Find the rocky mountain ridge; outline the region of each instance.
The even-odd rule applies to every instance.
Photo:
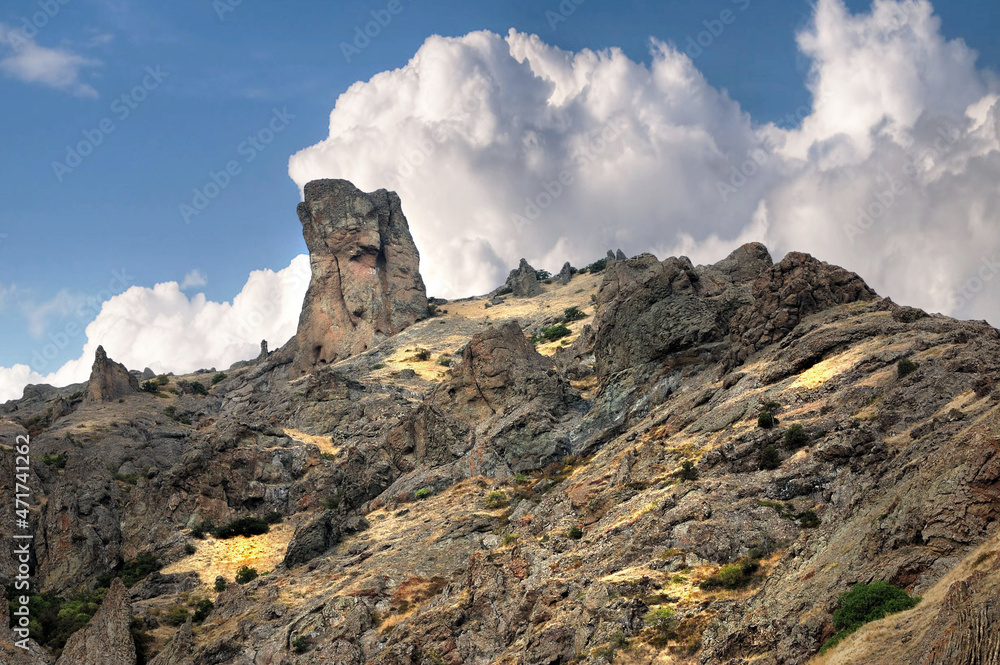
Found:
[[[116,578],[96,615],[67,641],[58,663],[79,661],[96,644],[110,665],[204,663],[807,663],[989,663],[1000,657],[1000,621],[990,601],[999,577],[1000,447],[996,383],[1000,370],[1000,333],[987,325],[935,316],[882,299],[854,273],[796,252],[775,263],[763,244],[746,244],[713,266],[695,266],[687,259],[615,254],[587,269],[544,279],[524,260],[505,285],[510,292],[440,304],[431,317],[400,200],[389,192],[361,193],[343,180],[308,185],[299,213],[314,269],[297,336],[284,347],[222,373],[167,378],[158,393],[133,389],[126,370],[99,353],[89,385],[70,389],[33,388],[0,409],[3,442],[29,431],[33,441],[37,578],[42,590],[67,598],[115,576],[126,578],[146,555],[166,566],[127,589]],[[833,635],[836,598],[854,585],[883,579],[924,598],[914,609],[869,624],[822,655],[816,652]],[[284,520],[262,535],[197,538],[207,525],[274,513]],[[52,649],[25,654],[0,646],[11,662],[55,662]],[[198,622],[178,620],[201,599],[214,605]],[[265,572],[244,585],[232,581],[240,565]],[[10,578],[14,560],[2,552],[0,576]],[[134,657],[120,637],[135,634]]]

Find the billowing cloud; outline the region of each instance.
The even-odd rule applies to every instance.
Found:
[[[0,369],[0,401],[18,398],[27,383],[62,385],[87,380],[98,344],[103,345],[110,356],[133,370],[149,367],[158,372],[186,372],[209,367],[225,368],[237,361],[256,357],[261,339],[266,339],[272,348],[283,344],[294,335],[310,273],[308,257],[300,254],[282,271],[261,270],[252,272],[240,293],[230,302],[219,303],[207,300],[204,295],[186,296],[177,282],[160,283],[151,288],[134,286],[105,302],[95,320],[85,327],[86,340],[80,357],[70,361],[53,373],[43,376],[24,365]]]
[[[12,29],[0,22],[0,72],[8,76],[25,82],[43,85],[81,97],[97,98],[98,94],[94,88],[81,80],[81,72],[86,69],[101,66],[101,61],[76,54],[64,48],[49,48],[38,45],[32,37],[26,36],[22,28]]]
[[[207,285],[207,278],[197,269],[193,269],[185,275],[180,284],[180,289],[184,290],[201,287]]]
[[[355,84],[339,98],[330,116],[329,137],[291,157],[289,173],[299,186],[318,177],[348,178],[366,190],[384,187],[399,191],[422,257],[422,269],[430,292],[443,297],[481,293],[493,288],[522,255],[537,266],[556,271],[565,259],[579,266],[620,245],[626,252],[685,253],[697,261],[718,260],[742,240],[764,240],[778,257],[791,250],[804,250],[862,273],[879,291],[901,301],[961,316],[991,316],[1000,300],[997,271],[1000,153],[997,98],[964,42],[946,40],[927,0],[876,0],[868,13],[852,15],[841,0],[818,0],[812,24],[797,36],[800,50],[812,65],[807,83],[814,96],[810,109],[788,109],[803,121],[789,130],[755,121],[724,93],[709,85],[687,56],[671,45],[652,40],[650,64],[635,63],[618,50],[567,52],[513,30],[505,37],[483,31],[456,38],[430,37],[406,66]]]

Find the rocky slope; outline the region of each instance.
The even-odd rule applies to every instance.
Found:
[[[300,212],[315,271],[297,336],[283,348],[225,372],[168,378],[160,393],[125,391],[111,402],[85,398],[115,370],[99,357],[89,387],[29,388],[24,399],[1,406],[3,444],[30,430],[36,493],[36,572],[40,588],[69,597],[129,568],[141,554],[154,554],[166,567],[125,590],[116,580],[97,615],[69,640],[60,662],[82,660],[88,645],[112,644],[117,662],[134,663],[120,637],[128,622],[146,631],[136,659],[163,665],[214,663],[756,663],[996,663],[1000,618],[992,601],[999,575],[1000,451],[998,397],[1000,333],[985,324],[934,316],[881,299],[855,274],[796,252],[775,263],[764,246],[751,243],[713,266],[694,266],[688,259],[611,254],[600,272],[563,272],[545,284],[526,263],[511,275],[510,293],[441,304],[430,319],[404,217],[393,193],[362,194],[341,180],[310,184]],[[838,595],[855,584],[884,579],[924,598],[916,608],[867,625],[821,656],[817,650],[834,632],[832,614]],[[277,512],[285,519],[264,535],[197,539],[200,525]],[[215,607],[196,623],[170,620],[202,598]],[[19,653],[0,646],[19,663],[53,662],[52,652]],[[267,573],[243,585],[232,581],[243,564]],[[730,588],[710,583],[735,569],[747,577]],[[14,561],[0,552],[0,576],[11,577]],[[758,426],[762,411],[777,417],[775,427]],[[12,478],[8,452],[0,485]],[[564,321],[570,335],[551,334]],[[231,583],[216,591],[218,575]]]

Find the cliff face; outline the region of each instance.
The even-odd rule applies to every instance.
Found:
[[[108,357],[102,345],[96,349],[95,360],[87,387],[87,401],[92,402],[108,402],[115,401],[126,396],[140,392],[140,387],[138,381],[123,364],[115,362]]]
[[[694,266],[687,258],[611,255],[603,272],[573,274],[570,283],[539,284],[531,298],[477,299],[442,304],[440,315],[421,320],[426,304],[409,235],[394,194],[362,194],[342,180],[310,184],[300,212],[315,271],[296,341],[231,371],[205,394],[125,392],[109,404],[46,388],[0,408],[5,437],[32,430],[37,572],[42,589],[66,595],[147,552],[166,566],[127,592],[116,582],[98,614],[69,642],[60,663],[108,653],[106,662],[133,663],[122,627],[130,614],[152,635],[147,653],[156,665],[344,663],[668,663],[800,665],[811,661],[831,634],[837,597],[854,585],[883,579],[924,598],[916,608],[865,626],[816,663],[992,663],[1000,630],[994,602],[1000,540],[1000,333],[985,324],[934,316],[881,299],[856,274],[796,252],[775,263],[763,245],[745,245],[714,266]],[[276,513],[284,519],[265,534],[229,540],[198,539],[191,527]],[[216,605],[201,625],[170,626],[163,618],[205,597]],[[243,586],[232,579],[243,564],[267,573]],[[548,342],[539,334],[562,321],[571,334]],[[720,588],[710,582],[737,570],[745,577]],[[0,554],[0,576],[10,578],[14,560]],[[568,306],[584,311],[584,319],[563,321]],[[773,428],[759,426],[763,410],[778,418]],[[216,576],[228,579],[229,589],[216,591]]]
[[[379,341],[399,332],[427,315],[426,291],[419,273],[419,257],[397,194],[381,190],[367,195],[344,180],[321,180],[308,183],[304,190],[305,201],[297,208],[310,256],[312,276],[305,299],[296,337],[297,349],[291,372],[298,376],[371,348]]]

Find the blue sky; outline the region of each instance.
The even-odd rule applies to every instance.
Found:
[[[282,2],[187,0],[159,3],[124,0],[47,0],[57,11],[36,33],[34,44],[78,58],[77,75],[73,81],[34,81],[0,67],[0,131],[4,153],[0,163],[0,313],[0,367],[29,362],[40,344],[75,320],[85,325],[97,311],[82,305],[106,289],[121,290],[116,272],[141,287],[182,279],[196,269],[203,277],[187,289],[224,302],[239,292],[252,269],[283,269],[304,247],[294,209],[300,193],[288,174],[288,156],[327,137],[330,111],[350,84],[405,65],[429,35],[459,36],[484,28],[504,35],[513,27],[568,51],[620,47],[630,59],[648,64],[650,36],[684,48],[727,10],[736,18],[693,60],[710,85],[727,91],[757,123],[776,122],[811,101],[805,86],[809,63],[796,47],[795,34],[812,19],[812,3],[795,0],[723,0],[624,2],[585,0],[563,21],[551,23],[559,1],[478,3],[399,0],[401,11],[348,63],[340,46],[390,2]],[[935,4],[945,39],[960,38],[979,55],[978,66],[990,76],[1000,65],[996,1],[954,0]],[[179,209],[232,161],[239,171],[201,213],[186,220]],[[0,5],[0,22],[9,30],[29,23],[47,2],[7,0]],[[67,161],[67,148],[87,139],[84,131],[101,142],[69,172],[52,164]],[[280,129],[267,146],[254,147],[244,141],[268,127]],[[53,365],[78,356],[84,337],[63,347]],[[849,1],[852,12],[868,11],[867,2]]]

